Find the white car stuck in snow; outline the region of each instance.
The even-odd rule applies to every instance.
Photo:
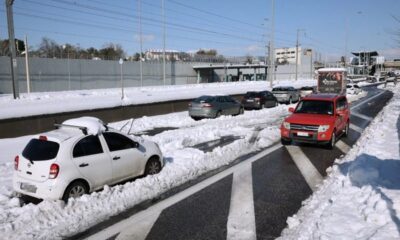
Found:
[[[105,185],[110,185],[142,175],[159,173],[164,164],[162,153],[156,143],[132,137],[122,133],[117,130],[108,128],[101,120],[91,117],[80,117],[82,118],[71,119],[57,125],[58,129],[44,133],[32,138],[21,153],[15,157],[14,165],[13,188],[19,194],[41,199],[61,199],[66,201],[71,197],[77,197],[101,189]]]
[[[362,90],[358,85],[353,83],[349,83],[348,85],[347,83],[347,92],[348,94],[357,95],[361,93],[362,91]]]

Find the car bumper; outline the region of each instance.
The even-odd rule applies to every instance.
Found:
[[[61,199],[67,186],[67,184],[57,179],[49,179],[43,182],[38,182],[27,179],[21,178],[23,177],[18,176],[14,172],[13,183],[13,187],[14,191],[18,193],[23,195],[27,195],[39,199],[43,199],[56,200]]]
[[[331,134],[327,132],[323,132],[303,131],[281,129],[281,138],[288,141],[300,142],[309,143],[313,143],[324,144],[329,142],[331,137]]]
[[[216,111],[212,109],[189,109],[189,116],[194,117],[199,117],[210,118],[214,118],[216,115]]]
[[[284,102],[289,102],[290,98],[290,96],[285,96],[283,97],[280,96],[276,97],[277,101],[281,103]]]

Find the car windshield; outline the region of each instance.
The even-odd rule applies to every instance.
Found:
[[[295,111],[295,113],[299,113],[318,114],[323,114],[332,115],[333,113],[333,102],[329,101],[324,101],[306,100],[302,100],[298,105]]]
[[[53,159],[56,157],[59,149],[59,144],[55,142],[45,140],[35,139],[31,139],[27,146],[25,148],[22,153],[22,156],[29,160],[34,161],[41,161]]]
[[[253,97],[258,97],[260,94],[257,92],[247,92],[244,97],[246,98]]]
[[[209,103],[213,101],[214,99],[214,97],[210,96],[202,96],[198,98],[197,98],[194,100],[192,101],[195,103]]]

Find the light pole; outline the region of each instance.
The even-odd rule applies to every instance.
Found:
[[[30,79],[29,62],[29,54],[28,39],[26,34],[25,36],[25,58],[26,72],[27,88],[27,92],[29,95],[30,91]]]
[[[142,88],[143,84],[143,69],[142,56],[143,48],[142,31],[141,14],[141,0],[138,0],[138,4],[139,18],[139,29],[140,47],[140,59],[139,57],[140,63],[140,85]]]
[[[64,44],[63,47],[64,50],[67,49],[67,62],[68,78],[68,90],[71,90],[71,83],[70,64],[69,51],[69,47],[68,49],[66,44]]]
[[[304,31],[304,29],[297,29],[297,33],[296,46],[296,64],[295,68],[296,67],[295,78],[296,82],[298,79],[298,73],[299,57],[299,35],[300,31]]]
[[[275,16],[275,1],[273,0],[271,0],[272,6],[272,12],[271,27],[271,31],[270,50],[270,62],[269,67],[270,65],[270,71],[269,69],[270,74],[268,74],[270,79],[270,86],[272,89],[273,84],[273,80],[274,78],[272,74],[273,72],[275,75],[275,64],[274,60],[275,56],[274,41],[274,34]]]
[[[164,0],[161,0],[162,9],[163,25],[163,83],[165,86],[166,82],[166,65],[165,67],[166,61],[165,51],[166,39],[166,32],[165,19],[165,15]]]
[[[6,9],[7,15],[7,20],[9,39],[9,46],[11,58],[11,75],[12,79],[13,93],[14,99],[20,98],[19,97],[19,91],[18,74],[17,61],[16,57],[15,38],[14,30],[13,11],[12,6],[14,2],[14,0],[5,0]]]
[[[123,59],[121,58],[119,59],[120,71],[120,75],[121,91],[121,100],[125,99],[124,98],[124,89],[123,74]]]

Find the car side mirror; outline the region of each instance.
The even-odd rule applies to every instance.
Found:
[[[294,113],[294,110],[296,110],[292,107],[291,106],[288,110],[290,111],[288,112]]]

